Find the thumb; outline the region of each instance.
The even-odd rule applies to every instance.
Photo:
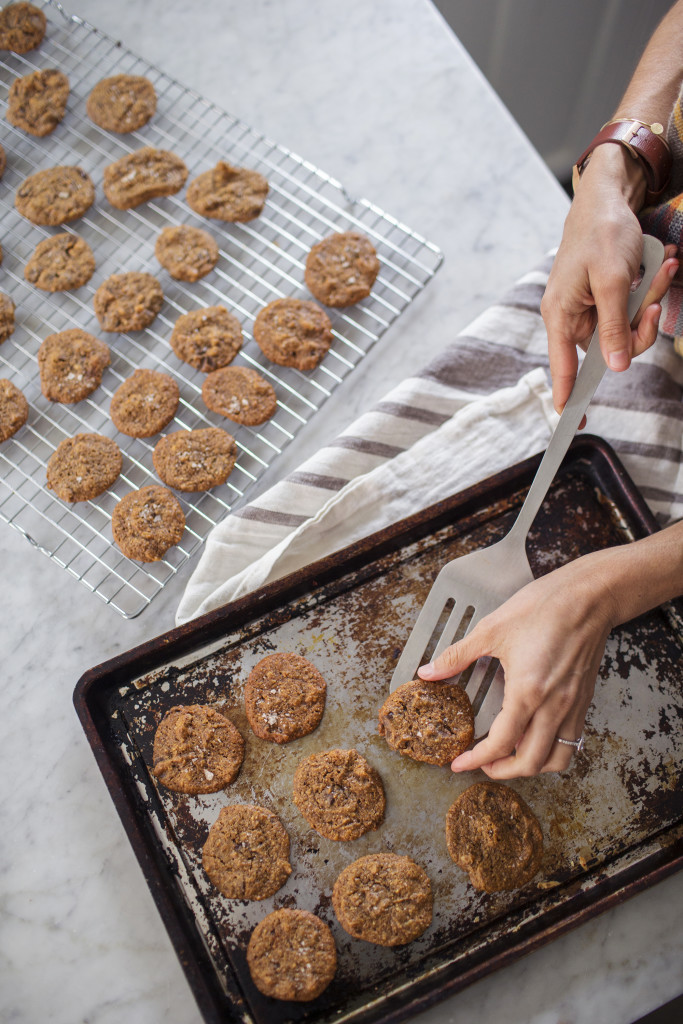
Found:
[[[627,310],[627,290],[617,289],[602,296],[602,302],[596,301],[598,312],[598,325],[600,345],[604,360],[609,368],[616,372],[624,371],[630,366],[632,355],[632,335]]]
[[[427,680],[438,680],[447,678],[463,671],[471,664],[487,652],[484,648],[481,634],[474,630],[470,634],[444,650],[441,655],[429,664],[420,667],[417,674],[421,678]]]

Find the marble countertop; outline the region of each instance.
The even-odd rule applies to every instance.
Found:
[[[404,376],[424,363],[559,240],[568,202],[565,194],[428,0],[347,0],[343,5],[302,0],[209,0],[198,6],[175,0],[65,0],[65,6],[165,72],[339,179],[351,194],[368,198],[444,250],[445,262],[432,282],[328,401],[324,416],[304,430],[262,481],[264,487],[295,466]],[[141,616],[127,622],[0,522],[0,642],[3,701],[0,730],[3,785],[0,794],[0,1019],[17,1023],[100,1024],[191,1024],[200,1015],[72,707],[72,691],[82,672],[168,629],[193,563],[187,564]],[[527,1024],[589,1021],[593,1024],[625,1024],[681,992],[683,876],[674,876],[413,1019],[421,1024],[440,1024],[465,1019]]]

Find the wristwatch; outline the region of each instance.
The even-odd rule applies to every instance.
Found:
[[[631,118],[620,118],[606,123],[579,158],[573,168],[572,183],[574,191],[595,147],[605,143],[616,143],[622,145],[632,157],[640,162],[645,176],[647,187],[644,205],[650,205],[656,201],[663,192],[669,182],[672,166],[672,156],[670,148],[664,137],[664,127],[658,122],[650,124]]]

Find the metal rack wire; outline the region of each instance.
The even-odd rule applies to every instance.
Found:
[[[247,501],[260,476],[435,273],[443,259],[440,250],[366,200],[352,200],[335,179],[166,76],[79,18],[68,16],[60,4],[45,0],[48,31],[40,48],[23,55],[0,53],[0,102],[5,102],[13,79],[38,68],[57,67],[69,77],[71,89],[65,118],[50,137],[35,138],[7,124],[3,140],[8,159],[0,190],[4,258],[2,290],[9,293],[17,306],[15,332],[0,347],[0,371],[23,391],[30,405],[29,422],[0,448],[0,517],[126,618],[138,615],[204,541],[212,528],[226,513]],[[156,439],[132,439],[117,433],[108,415],[111,394],[138,366],[163,370],[178,380],[181,396],[179,412],[167,431],[221,425],[236,437],[240,457],[227,483],[208,492],[178,495],[188,521],[185,535],[161,562],[141,564],[126,559],[112,540],[110,522],[114,506],[131,489],[158,482],[151,459]],[[382,266],[371,296],[355,307],[330,312],[335,342],[316,370],[305,373],[268,363],[249,333],[257,312],[268,302],[285,295],[308,297],[302,278],[309,247],[332,231],[358,229],[374,242]],[[270,193],[262,216],[246,225],[207,221],[190,211],[180,193],[125,211],[114,210],[101,195],[104,166],[144,145],[172,150],[186,161],[192,178],[223,159],[259,170],[269,181]],[[41,393],[36,354],[46,335],[77,326],[103,338],[92,307],[94,291],[110,274],[144,269],[158,277],[164,290],[164,308],[148,330],[105,336],[113,358],[100,387],[88,398],[72,406],[49,402]],[[279,400],[276,415],[260,428],[239,427],[208,411],[200,398],[204,375],[176,358],[168,342],[176,318],[193,308],[224,303],[242,322],[245,343],[234,363],[254,367],[274,385]],[[82,430],[114,437],[123,453],[124,471],[110,490],[95,500],[69,506],[46,488],[45,465],[60,442]],[[80,165],[96,183],[96,202],[80,220],[53,230],[28,223],[14,208],[15,189],[34,171],[59,164]],[[155,116],[141,130],[121,136],[101,130],[84,114],[87,96],[98,80],[117,73],[144,75],[152,81],[159,99]],[[73,292],[45,293],[26,283],[23,270],[37,243],[49,235],[66,229],[86,239],[95,254],[97,268],[91,282]],[[156,239],[163,227],[178,223],[202,226],[215,237],[221,251],[216,269],[197,283],[174,281],[158,264],[153,253]]]

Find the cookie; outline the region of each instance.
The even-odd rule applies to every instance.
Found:
[[[259,738],[278,743],[285,743],[302,737],[313,731],[321,721],[325,706],[326,692],[326,682],[318,670],[308,660],[297,654],[283,652],[269,655],[259,661],[251,671],[246,683],[244,692],[247,718],[253,731]]]
[[[436,765],[446,765],[469,747],[474,735],[474,718],[470,701],[462,687],[453,684],[417,680],[400,685],[381,706],[379,713],[379,732],[392,749],[415,760]]]
[[[294,776],[293,791],[294,802],[306,821],[323,837],[337,841],[354,840],[369,831],[377,829],[383,820],[386,802],[382,781],[378,772],[355,749],[345,750],[335,749],[310,755],[298,765]]]
[[[244,741],[238,730],[220,708],[196,704],[171,708],[164,716],[156,730],[153,748],[153,774],[166,788],[176,792],[193,795],[217,792],[232,783],[238,775],[244,756]]]
[[[25,53],[38,46],[44,37],[46,29],[46,19],[42,10],[27,2],[19,2],[5,5],[0,12],[0,49],[12,51],[19,54]]]
[[[90,279],[95,269],[95,259],[91,248],[85,240],[69,233],[61,233],[49,237],[38,243],[24,270],[24,276],[26,280],[40,289],[52,292],[71,290],[82,286]]]
[[[503,784],[488,781],[471,785],[452,804],[446,817],[446,837],[449,854],[456,864],[469,874],[470,882],[475,889],[490,893],[519,888],[532,879],[539,869],[543,853],[543,839],[541,827],[534,813],[514,790]]]
[[[114,484],[122,469],[122,456],[118,445],[110,438],[94,433],[80,433],[61,442],[49,460],[47,466],[47,487],[64,501],[72,503],[89,500],[101,494]]]
[[[242,329],[238,320],[223,306],[213,306],[191,311],[180,316],[176,322],[170,338],[171,347],[179,358],[195,368],[207,373],[224,366],[232,361],[242,346]]]
[[[0,444],[14,435],[27,420],[29,409],[28,403],[24,395],[10,380],[2,378],[0,382]]]
[[[272,998],[291,1001],[308,1002],[318,997],[327,988],[336,973],[337,961],[335,942],[330,929],[319,917],[305,910],[283,908],[272,912],[259,922],[252,933],[247,949],[247,961],[253,982],[261,993]]]
[[[42,391],[45,397],[52,401],[70,404],[76,403],[89,395],[100,385],[104,370],[110,363],[110,352],[107,345],[84,330],[76,328],[49,335],[40,346],[38,357]]]
[[[34,136],[43,137],[51,133],[64,117],[70,88],[67,76],[57,69],[34,70],[36,71],[14,80],[10,88],[8,99],[7,120],[13,125]]]
[[[203,428],[192,430],[181,430],[165,436],[156,445],[153,454],[154,467],[161,480],[169,486],[181,491],[203,491],[224,483],[234,467],[237,457],[237,448],[233,437],[219,428]]]
[[[266,422],[275,413],[277,404],[276,394],[272,386],[255,370],[244,367],[224,367],[208,374],[202,386],[202,397],[207,408],[243,425],[254,426]]]
[[[172,377],[164,373],[147,369],[136,369],[133,374],[119,386],[112,397],[110,408],[110,414],[113,422],[117,429],[128,436],[137,437],[149,437],[161,431],[174,418],[179,402],[179,387]]]
[[[121,134],[137,130],[146,124],[156,111],[157,96],[153,85],[146,77],[126,74],[120,74],[100,80],[92,89],[86,101],[86,111],[91,120],[101,128]]]
[[[219,257],[218,245],[211,235],[202,229],[185,225],[165,227],[158,237],[155,246],[155,254],[158,261],[174,279],[190,282],[195,282],[208,274],[215,266]]]
[[[229,898],[252,900],[262,900],[271,896],[283,886],[291,873],[289,859],[290,839],[277,815],[261,806],[234,804],[222,808],[216,821],[211,828],[202,852],[202,864],[207,875],[219,891]]]
[[[90,208],[95,198],[95,191],[92,181],[87,173],[79,167],[69,166],[57,166],[37,172],[29,177],[18,187],[15,198],[15,206],[19,213],[36,225],[57,226],[79,218]]]
[[[157,279],[148,273],[140,272],[129,272],[112,275],[100,285],[95,293],[93,302],[96,315],[103,330],[110,332],[122,332],[140,330],[150,325],[158,314],[163,304],[163,290]]]
[[[368,296],[377,277],[380,267],[375,248],[367,237],[357,232],[343,232],[330,235],[312,247],[307,257],[305,268],[305,282],[313,296],[326,305],[332,307],[345,307],[356,303]]]
[[[146,147],[121,158],[104,169],[103,186],[104,194],[111,205],[122,210],[128,210],[154,198],[168,196],[178,192],[187,178],[188,172],[186,165],[177,155],[169,151]]]
[[[347,866],[338,877],[333,887],[332,900],[335,913],[342,927],[352,936],[382,946],[404,945],[418,938],[432,923],[433,899],[430,881],[425,871],[410,858],[389,853],[379,853],[364,856]]]
[[[231,222],[247,222],[259,216],[263,209],[269,188],[266,178],[254,170],[233,166],[226,162],[220,160],[215,167],[201,174],[189,184],[186,196],[188,205],[197,213],[206,217]]]
[[[270,303],[259,312],[254,324],[254,338],[266,357],[279,365],[291,366],[301,370],[310,370],[316,367],[330,348],[333,339],[330,320],[325,311],[311,301],[294,298],[281,298]]]
[[[8,339],[14,330],[15,324],[15,305],[12,299],[7,295],[0,292],[0,344]]]
[[[176,497],[165,488],[158,485],[148,485],[140,489],[130,492],[116,505],[112,517],[112,532],[114,540],[126,557],[140,562],[150,562],[162,559],[169,548],[180,542],[185,526],[185,517],[180,504]]]

